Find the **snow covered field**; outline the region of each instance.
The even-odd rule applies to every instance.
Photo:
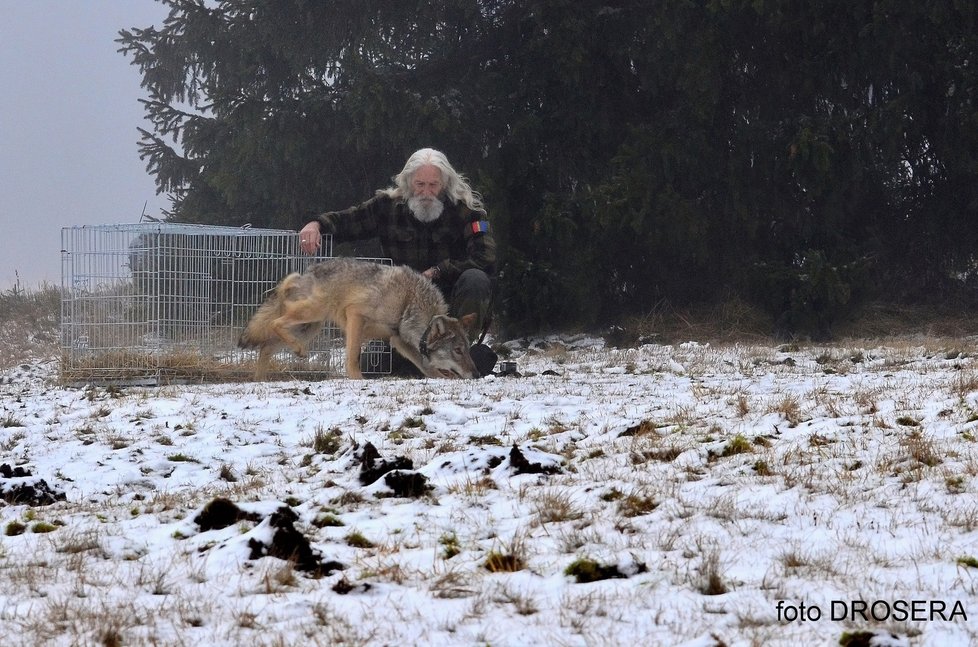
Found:
[[[599,341],[581,337],[509,344],[523,376],[464,381],[386,379],[112,388],[65,388],[55,385],[56,362],[29,363],[4,373],[0,394],[0,488],[8,502],[0,505],[0,632],[6,645],[732,645],[975,645],[978,641],[978,369],[974,341],[908,340],[861,346],[648,345],[634,350],[605,349]]]

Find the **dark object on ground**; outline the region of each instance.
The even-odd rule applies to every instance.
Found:
[[[298,517],[291,508],[283,506],[270,515],[269,522],[275,530],[271,543],[265,544],[253,538],[249,540],[248,545],[251,551],[248,559],[256,559],[266,556],[271,556],[293,562],[296,570],[310,573],[314,577],[328,576],[334,571],[346,568],[340,563],[335,561],[323,561],[317,551],[313,549],[308,539],[293,526]]]
[[[48,485],[44,479],[32,478],[31,472],[21,467],[12,467],[5,463],[0,466],[0,476],[6,479],[22,479],[14,483],[0,482],[0,499],[11,504],[25,504],[33,506],[43,506],[66,500],[65,493]]]
[[[417,472],[411,471],[394,470],[387,473],[384,477],[385,484],[393,490],[395,496],[410,498],[417,498],[432,490],[432,486],[428,484],[428,480],[426,476]]]
[[[603,565],[589,559],[578,559],[565,570],[565,574],[571,576],[575,577],[576,583],[587,583],[609,579],[621,579],[628,578],[630,575],[621,571],[617,565]],[[634,566],[634,574],[646,573],[648,569],[644,563],[636,563]]]
[[[19,478],[32,476],[31,472],[22,467],[16,467],[12,468],[9,464],[3,463],[5,464],[0,465],[0,475],[4,478],[13,478],[17,477]]]
[[[366,582],[355,585],[344,577],[343,577],[331,588],[334,592],[341,595],[345,595],[352,592],[363,593],[370,591],[372,587],[371,584]]]
[[[515,474],[553,474],[560,473],[560,469],[557,465],[544,466],[540,463],[530,463],[518,447],[514,444],[510,452],[510,464]]]
[[[293,562],[296,570],[306,572],[315,577],[327,576],[334,571],[345,568],[343,564],[335,561],[324,561],[317,551],[313,549],[308,539],[295,528],[294,523],[299,517],[290,507],[284,505],[268,516],[268,523],[274,530],[270,544],[254,538],[249,539],[248,546],[250,550],[249,559],[258,559],[266,555]],[[203,531],[218,530],[231,526],[242,520],[260,523],[264,520],[262,514],[244,511],[233,502],[223,497],[217,497],[207,504],[193,520]]]
[[[217,497],[207,504],[198,515],[194,518],[194,522],[199,526],[202,532],[221,529],[231,526],[241,520],[260,522],[261,516],[255,513],[246,513],[230,500],[221,497]]]
[[[480,375],[484,377],[492,373],[498,359],[498,355],[487,345],[483,343],[478,343],[470,347],[470,354],[475,365]]]
[[[413,461],[406,457],[396,457],[393,461],[389,461],[381,459],[380,454],[371,443],[367,443],[364,447],[361,462],[361,470],[359,478],[361,484],[366,486],[374,482],[385,474],[394,470],[413,470]]]

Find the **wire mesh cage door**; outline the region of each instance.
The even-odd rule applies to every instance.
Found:
[[[282,277],[331,256],[331,238],[325,237],[319,256],[305,256],[298,250],[298,238],[293,231],[163,223],[72,227],[62,229],[62,379],[69,382],[144,382],[249,379],[257,353],[236,348],[237,338],[245,324]],[[301,360],[286,353],[276,356],[277,378],[292,375],[311,378],[334,376],[343,364],[343,344],[336,328],[328,325],[310,347],[308,357]],[[364,351],[366,372],[390,373],[390,349],[373,341]]]

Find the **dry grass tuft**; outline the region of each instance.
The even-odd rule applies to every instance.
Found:
[[[923,465],[929,467],[934,467],[942,463],[943,459],[933,440],[927,437],[921,431],[915,431],[905,436],[899,443],[909,454],[910,458]]]
[[[58,355],[60,340],[60,320],[62,293],[59,287],[48,284],[32,289],[21,288],[19,284],[5,291],[0,291],[0,370],[8,369],[27,361],[39,359],[47,360]]]
[[[703,594],[709,596],[722,595],[727,593],[731,590],[724,579],[721,569],[720,555],[719,550],[714,547],[702,553],[698,572],[699,580],[696,588]]]
[[[528,562],[527,539],[524,534],[518,533],[512,539],[507,546],[489,551],[482,566],[491,573],[517,572],[525,569]]]
[[[789,427],[795,427],[803,421],[802,414],[802,408],[800,403],[798,397],[788,394],[783,394],[774,400],[768,407],[767,412],[780,414],[788,423]]]
[[[571,493],[552,490],[541,492],[539,497],[532,503],[536,513],[536,518],[539,524],[557,523],[581,519],[585,513],[573,502]]]

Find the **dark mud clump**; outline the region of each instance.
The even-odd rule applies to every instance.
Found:
[[[308,539],[295,528],[294,524],[298,517],[291,508],[283,506],[270,515],[269,523],[275,529],[271,543],[267,544],[252,538],[248,543],[250,550],[249,559],[258,559],[266,555],[293,562],[296,570],[308,573],[314,577],[327,576],[337,570],[342,570],[344,565],[336,561],[324,561],[317,551],[313,549]]]
[[[194,522],[204,531],[217,530],[228,527],[243,520],[257,522],[261,521],[261,516],[255,513],[247,513],[240,509],[236,504],[225,498],[218,497],[209,502],[198,515],[194,518]]]
[[[555,465],[543,465],[540,463],[533,463],[529,462],[519,448],[514,444],[509,454],[510,464],[515,474],[556,474],[561,472],[560,466]]]
[[[409,458],[401,456],[391,461],[382,459],[378,451],[371,443],[367,443],[364,447],[361,463],[359,479],[361,484],[365,486],[377,481],[383,475],[395,470],[414,470],[413,462]]]
[[[0,499],[10,504],[24,504],[32,506],[43,506],[66,500],[66,494],[59,489],[51,487],[44,479],[32,478],[31,472],[21,467],[12,467],[5,463],[0,466],[0,477],[10,481],[0,481]]]
[[[394,496],[410,498],[416,498],[422,496],[434,488],[428,484],[427,477],[417,472],[411,471],[394,470],[387,473],[384,477],[385,484],[394,492]]]
[[[636,574],[647,572],[647,566],[643,563],[635,564],[632,573],[622,572],[617,565],[603,565],[591,559],[582,558],[575,561],[565,569],[565,574],[574,577],[577,583],[587,583],[610,579],[624,579]]]

